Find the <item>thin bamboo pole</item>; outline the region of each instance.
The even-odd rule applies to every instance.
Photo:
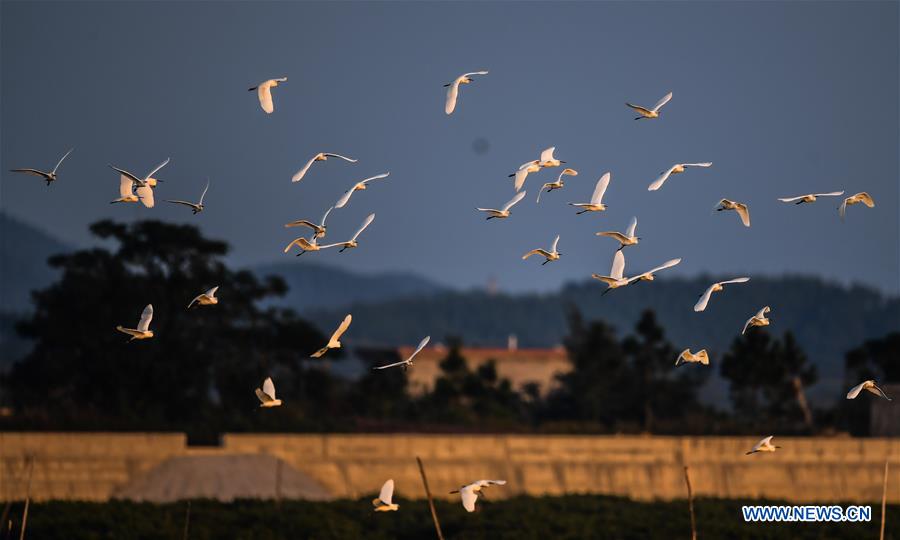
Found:
[[[684,475],[688,493],[689,505],[691,528],[691,540],[697,540],[696,523],[694,510],[692,489],[690,479],[688,466],[684,466]]]
[[[886,460],[884,469],[883,488],[881,514],[880,536],[880,540],[884,540],[885,531],[886,509],[887,486],[888,480],[889,464],[889,460]]]
[[[427,480],[424,466],[421,459],[417,456],[416,458],[419,468],[429,505],[436,531],[438,540],[444,540],[441,528]]]

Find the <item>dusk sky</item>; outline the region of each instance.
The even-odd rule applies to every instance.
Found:
[[[898,291],[898,67],[897,2],[457,3],[96,3],[2,2],[1,168],[0,209],[78,247],[92,243],[86,225],[104,217],[130,221],[149,218],[198,224],[206,235],[230,242],[232,263],[243,265],[298,260],[281,252],[298,230],[282,227],[288,220],[319,218],[355,181],[390,170],[390,177],[353,196],[348,207],[331,213],[326,241],[346,240],[371,211],[377,216],[354,251],[312,253],[302,257],[359,271],[409,270],[458,288],[483,284],[493,275],[504,290],[550,290],[568,281],[608,272],[616,243],[593,233],[624,228],[636,214],[641,245],[627,249],[626,276],[677,256],[684,259],[671,275],[803,273],[874,285],[895,295]],[[549,145],[580,174],[534,204],[540,184],[553,180],[561,169],[548,169],[527,178],[527,196],[507,220],[485,221],[475,206],[498,207],[515,194],[508,175]],[[118,176],[108,163],[142,174],[169,156],[153,209],[108,203],[117,196]],[[800,207],[777,202],[775,198],[834,190],[869,191],[876,207],[853,206],[841,224],[836,197]],[[579,216],[565,203],[587,201],[599,176],[611,170],[606,212]],[[444,115],[445,85],[461,73],[484,69],[491,73],[462,88],[454,115]],[[646,186],[674,162],[713,161],[713,166],[672,177],[660,191],[649,193]],[[48,169],[73,145],[54,185],[4,171],[17,166]],[[274,90],[275,113],[264,115],[250,86],[281,75],[290,79]],[[357,163],[316,163],[300,184],[291,184],[292,174],[320,150],[359,158]],[[675,95],[658,120],[636,122],[625,101],[651,106],[670,89]],[[548,246],[559,233],[562,260],[546,266],[520,257],[529,249]],[[722,197],[748,203],[753,227],[745,229],[735,214],[710,211]],[[212,180],[205,211],[197,216],[162,199],[197,200],[208,176]]]

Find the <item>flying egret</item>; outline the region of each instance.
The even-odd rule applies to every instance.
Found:
[[[611,172],[606,172],[598,181],[589,203],[569,203],[569,205],[583,209],[575,214],[579,215],[588,212],[603,211],[607,209],[607,206],[601,202],[604,194],[608,187],[611,177]]]
[[[749,210],[746,204],[733,201],[723,198],[716,204],[715,211],[735,210],[740,217],[742,222],[745,227],[750,227],[750,219]]]
[[[536,203],[539,203],[542,191],[543,193],[545,189],[547,193],[557,189],[561,189],[564,185],[563,176],[566,175],[576,176],[579,173],[575,170],[570,168],[565,168],[559,175],[556,181],[543,184],[539,192]]]
[[[522,259],[524,260],[533,255],[542,255],[545,259],[542,265],[559,260],[561,253],[557,251],[557,247],[560,237],[561,236],[557,235],[549,251],[542,249],[534,249],[523,255]]]
[[[592,278],[599,280],[607,284],[607,288],[602,294],[604,295],[611,290],[617,288],[628,285],[631,281],[623,276],[625,264],[625,259],[622,251],[617,250],[614,256],[609,276],[605,276],[598,274],[592,274]]]
[[[685,349],[678,356],[675,363],[675,368],[686,363],[699,363],[705,365],[709,365],[709,358],[706,349],[702,349],[696,353],[691,353],[690,349]]]
[[[678,258],[669,260],[658,266],[650,270],[627,279],[629,282],[652,281],[655,279],[655,274],[660,271],[680,264],[682,258]]]
[[[782,447],[778,446],[772,445],[771,441],[774,436],[768,436],[760,441],[753,447],[751,451],[747,452],[746,455],[753,454],[759,452],[775,452],[776,449],[780,449]]]
[[[394,488],[394,483],[393,479],[388,479],[383,485],[377,498],[373,499],[372,502],[376,512],[380,512],[395,511],[399,510],[399,504],[392,503],[392,499]]]
[[[167,200],[167,202],[184,205],[190,207],[192,210],[194,215],[204,210],[204,206],[203,201],[206,194],[208,190],[210,183],[207,177],[207,181],[205,189],[204,189],[198,202],[196,203],[180,200]]]
[[[258,95],[258,99],[261,107],[267,114],[271,114],[274,110],[274,106],[271,93],[271,89],[288,80],[287,77],[281,77],[267,80],[254,87],[248,89],[248,91],[252,91],[256,90]]]
[[[329,214],[334,208],[332,205],[325,213],[322,218],[320,223],[316,224],[307,220],[298,220],[285,224],[286,228],[302,226],[307,227],[313,230],[315,239],[325,237],[327,228],[326,227],[325,222]]]
[[[295,183],[301,181],[310,168],[313,163],[317,161],[327,161],[329,157],[339,158],[350,163],[356,163],[358,160],[341,155],[333,153],[322,152],[317,154],[306,163],[303,168],[302,168],[293,175],[292,180]]]
[[[613,231],[606,231],[594,233],[598,236],[603,236],[612,238],[618,241],[620,244],[619,250],[620,250],[627,246],[635,245],[639,243],[640,238],[635,235],[635,232],[637,224],[637,218],[633,216],[625,233],[621,233]]]
[[[500,209],[476,208],[476,210],[490,214],[486,219],[487,220],[494,218],[504,219],[509,217],[511,208],[523,199],[526,194],[526,191],[520,191]]]
[[[705,310],[713,292],[718,292],[723,290],[725,284],[742,283],[749,281],[750,277],[741,277],[730,280],[714,283],[700,296],[700,298],[694,307],[694,312],[701,312]]]
[[[336,246],[340,244],[333,244],[321,245],[317,243],[317,237],[315,232],[309,239],[303,237],[299,237],[291,241],[284,249],[284,253],[288,253],[293,246],[298,246],[301,250],[297,255],[297,257],[309,251],[312,252]]]
[[[515,173],[509,175],[510,178],[514,177],[514,184],[516,191],[520,191],[524,184],[528,174],[540,171],[541,167],[539,160],[534,160],[522,164]]]
[[[138,196],[134,194],[134,183],[130,178],[123,174],[124,175],[120,175],[120,197],[110,202],[110,204],[119,203],[135,203],[139,201]]]
[[[430,336],[427,336],[421,340],[418,346],[412,354],[405,360],[381,366],[373,367],[374,370],[381,370],[399,366],[403,366],[404,371],[413,365],[413,358],[430,342]]]
[[[770,311],[769,306],[764,306],[753,316],[747,320],[744,327],[743,326],[742,335],[746,332],[748,328],[760,326],[767,326],[770,324],[770,320],[766,316]]]
[[[860,203],[861,203],[870,208],[875,207],[874,199],[866,192],[861,192],[844,199],[844,200],[839,207],[839,214],[842,220],[844,219],[846,211],[846,207]]]
[[[711,167],[712,162],[701,162],[697,163],[681,163],[673,165],[667,170],[662,172],[660,176],[652,183],[648,187],[648,191],[655,191],[661,188],[662,186],[671,175],[685,172],[686,168],[691,167],[699,167],[706,168]]]
[[[452,114],[455,109],[460,85],[463,84],[468,84],[472,82],[472,75],[487,75],[489,71],[478,71],[463,74],[450,83],[443,85],[448,88],[445,104],[445,113],[448,115]]]
[[[148,304],[143,310],[136,329],[126,328],[120,325],[115,329],[132,337],[129,341],[140,340],[152,338],[155,334],[149,328],[153,315],[153,308],[151,304]]]
[[[778,198],[779,201],[787,203],[793,203],[797,205],[805,203],[811,203],[816,201],[818,197],[837,196],[843,195],[845,191],[835,191],[837,192],[819,193],[808,194],[792,197]]]
[[[342,242],[321,246],[320,249],[331,247],[341,246],[339,253],[349,249],[358,247],[357,237],[372,223],[375,217],[375,213],[371,213],[364,221],[360,227],[349,241]]]
[[[191,301],[187,307],[189,310],[194,304],[201,305],[213,305],[218,304],[218,298],[215,296],[219,286],[216,286],[197,296]]]
[[[657,102],[651,110],[641,106],[631,104],[626,102],[626,106],[636,111],[640,115],[634,119],[636,120],[645,119],[654,119],[659,117],[659,112],[662,107],[671,100],[673,93],[669,92]]]
[[[549,147],[541,152],[539,160],[539,167],[544,168],[557,167],[567,162],[559,160],[554,157],[555,147]]]
[[[267,377],[264,381],[262,388],[257,388],[255,391],[256,395],[260,401],[260,407],[265,408],[276,407],[282,405],[282,401],[280,399],[276,399],[276,394],[274,384],[271,377]]]
[[[889,401],[892,401],[881,388],[877,386],[876,381],[872,380],[867,380],[850,389],[846,397],[848,399],[854,399],[859,395],[862,390],[866,390]]]
[[[326,345],[311,355],[312,358],[318,358],[322,356],[331,349],[341,348],[342,344],[339,340],[349,327],[352,321],[352,315],[348,314],[343,320],[334,332]]]
[[[9,170],[12,172],[24,173],[42,177],[46,181],[46,185],[49,186],[53,181],[57,180],[57,170],[61,164],[74,149],[75,148],[71,148],[62,156],[52,170],[48,172],[46,172],[31,168],[19,168]]]
[[[110,164],[109,167],[127,177],[133,182],[138,200],[145,206],[149,208],[153,208],[155,204],[153,190],[161,180],[158,180],[152,176],[169,163],[170,158],[167,158],[159,164],[144,177],[140,178],[128,171],[114,166]],[[125,197],[123,189],[120,185],[120,193],[124,199]],[[128,200],[120,200],[114,202],[132,202]]]
[[[337,202],[334,207],[339,209],[344,207],[348,202],[351,196],[355,191],[359,191],[367,189],[367,184],[375,180],[382,179],[388,177],[390,173],[383,173],[363,180],[358,182],[345,193]]]
[[[475,512],[475,504],[479,494],[484,496],[484,488],[494,485],[506,485],[506,480],[480,480],[464,486],[459,489],[450,492],[450,494],[460,493],[461,497],[462,503],[467,512]]]

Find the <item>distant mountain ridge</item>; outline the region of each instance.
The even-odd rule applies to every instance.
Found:
[[[34,226],[11,217],[5,213],[0,213],[0,312],[22,312],[30,309],[30,291],[48,286],[59,274],[47,265],[47,258],[53,255],[70,251],[71,247]]]

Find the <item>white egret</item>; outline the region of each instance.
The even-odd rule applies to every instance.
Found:
[[[569,205],[581,208],[581,210],[575,214],[582,214],[586,212],[590,212],[603,211],[607,209],[606,205],[602,203],[602,199],[611,179],[611,172],[606,172],[598,181],[589,203],[569,203]]]
[[[624,277],[625,259],[622,250],[617,250],[614,255],[612,264],[609,276],[605,276],[598,274],[592,274],[592,278],[599,280],[607,284],[608,288],[601,294],[604,295],[611,290],[628,285],[632,281]]]
[[[844,219],[847,206],[849,206],[861,203],[870,208],[875,207],[874,199],[866,192],[861,192],[844,199],[844,200],[839,207],[839,214],[842,220]]]
[[[216,297],[216,293],[219,287],[220,286],[216,286],[197,296],[191,301],[187,307],[189,310],[194,304],[201,305],[214,305],[218,304],[218,298]]]
[[[792,197],[778,198],[779,201],[787,203],[793,203],[797,205],[805,203],[811,203],[816,201],[818,197],[839,196],[844,194],[844,191],[835,191],[837,192],[819,193],[815,193]]]
[[[302,250],[296,255],[299,256],[309,251],[310,252],[319,251],[319,250],[337,246],[338,244],[319,245],[317,242],[317,235],[314,233],[309,239],[303,237],[299,237],[291,241],[284,249],[284,253],[288,253],[293,246],[297,246]]]
[[[138,196],[134,194],[134,183],[130,178],[123,174],[120,177],[120,197],[110,202],[110,204],[119,203],[135,203],[139,201]]]
[[[634,119],[636,120],[645,119],[654,119],[659,117],[659,112],[662,107],[671,100],[673,93],[669,92],[656,103],[653,108],[649,109],[641,106],[631,104],[626,102],[626,106],[636,111],[640,115]]]
[[[373,499],[372,502],[376,512],[380,512],[395,511],[399,510],[399,504],[392,503],[392,499],[394,488],[394,483],[393,479],[388,479],[383,485],[377,498]]]
[[[715,211],[735,210],[740,217],[742,222],[745,227],[750,227],[750,219],[748,206],[746,204],[733,201],[723,198],[716,204]]]
[[[413,358],[430,342],[430,336],[427,336],[422,339],[413,353],[405,360],[381,366],[373,367],[374,370],[381,370],[399,366],[403,366],[404,370],[408,369],[409,367],[413,365]]]
[[[260,407],[263,408],[277,407],[282,405],[282,401],[276,398],[276,394],[274,384],[271,377],[267,377],[264,381],[262,388],[257,388],[255,391],[256,395],[260,401]]]
[[[543,184],[537,198],[536,202],[539,203],[541,195],[545,189],[547,193],[557,189],[561,189],[564,185],[563,177],[568,175],[575,176],[579,174],[576,170],[569,168],[565,168],[559,175],[556,181]]]
[[[153,317],[153,308],[151,304],[148,304],[142,312],[141,317],[138,323],[137,328],[133,329],[121,326],[117,326],[115,329],[132,337],[129,341],[140,340],[152,338],[154,335],[153,331],[148,329]]]
[[[462,84],[468,84],[472,82],[472,76],[477,75],[487,75],[489,71],[478,71],[463,74],[450,83],[443,85],[448,88],[445,104],[445,113],[448,115],[452,114],[455,109],[458,97],[459,87]]]
[[[322,218],[320,223],[316,224],[307,220],[298,220],[285,224],[286,228],[302,226],[307,227],[314,231],[314,238],[321,238],[325,236],[327,229],[325,223],[329,214],[334,208],[332,205],[325,213]]]
[[[494,485],[506,485],[506,480],[480,480],[463,486],[459,489],[450,492],[450,494],[460,493],[461,497],[462,503],[467,512],[475,512],[475,504],[479,495],[484,496],[484,488]]]
[[[312,358],[318,358],[322,356],[331,349],[341,348],[342,345],[340,341],[341,336],[344,334],[349,327],[352,321],[352,315],[348,314],[343,320],[334,332],[326,345],[311,355]]]
[[[686,363],[699,363],[703,365],[709,365],[709,359],[707,349],[702,349],[696,353],[691,353],[690,349],[685,349],[678,356],[675,363],[675,368]]]
[[[137,198],[145,206],[149,208],[153,208],[155,204],[153,190],[161,180],[158,180],[152,176],[169,163],[170,157],[166,159],[149,172],[145,177],[140,178],[128,171],[121,169],[110,164],[109,167],[130,179],[134,185]],[[120,194],[125,198],[123,187],[120,185]],[[129,200],[117,200],[116,202],[133,202]]]
[[[713,292],[718,292],[723,290],[725,284],[742,283],[749,281],[750,277],[741,277],[730,280],[714,283],[700,296],[700,298],[694,307],[694,312],[701,312],[705,310]]]
[[[610,237],[618,241],[620,244],[619,250],[620,250],[627,246],[635,245],[639,243],[640,237],[635,236],[635,232],[637,224],[637,218],[633,216],[624,234],[614,231],[606,231],[594,233],[598,236]]]
[[[348,202],[352,194],[356,191],[366,190],[369,183],[375,180],[382,179],[388,177],[390,173],[383,173],[363,180],[358,182],[347,191],[337,202],[334,207],[339,209],[344,207]]]
[[[476,208],[479,211],[488,213],[489,215],[486,219],[488,220],[494,218],[504,219],[509,217],[511,208],[523,199],[526,194],[526,191],[520,191],[500,209]]]
[[[288,80],[287,77],[281,77],[267,80],[254,87],[248,89],[248,91],[257,91],[259,103],[261,107],[267,114],[271,114],[274,110],[274,106],[271,93],[271,89]]]
[[[24,173],[42,177],[46,181],[46,185],[49,186],[53,181],[57,180],[57,170],[61,164],[74,149],[75,148],[71,148],[62,156],[52,170],[48,172],[43,171],[31,168],[19,168],[9,170],[12,172]]]
[[[539,167],[544,168],[557,167],[567,162],[559,160],[554,157],[555,147],[549,147],[541,152],[539,160]]]
[[[712,162],[700,162],[698,163],[683,163],[675,164],[665,171],[663,171],[659,177],[652,183],[648,187],[648,191],[655,191],[661,188],[662,186],[671,175],[683,173],[689,167],[697,167],[706,168],[711,167]]]
[[[859,395],[861,391],[866,390],[889,401],[892,401],[881,388],[877,386],[876,381],[872,380],[866,380],[851,389],[846,396],[847,400],[854,399]]]
[[[321,246],[320,249],[332,247],[341,246],[340,253],[348,249],[359,247],[357,239],[362,232],[372,223],[375,217],[374,212],[367,217],[359,228],[349,241],[342,242]]]
[[[322,152],[317,154],[312,158],[298,171],[293,176],[291,181],[295,183],[301,181],[312,165],[314,163],[318,161],[326,161],[331,157],[338,158],[351,163],[356,163],[358,160],[341,155],[333,153]]]
[[[759,452],[775,452],[776,449],[780,449],[780,446],[776,446],[771,443],[773,436],[768,436],[760,441],[753,447],[751,451],[747,452],[746,455],[753,454]]]
[[[204,206],[203,201],[206,194],[209,188],[210,183],[208,178],[207,182],[205,187],[198,202],[194,203],[188,201],[178,200],[167,200],[167,202],[184,205],[190,207],[194,215],[204,210]]]
[[[760,326],[767,326],[770,324],[770,320],[766,316],[770,311],[769,306],[764,306],[753,316],[747,320],[744,326],[742,332],[742,336],[748,329],[748,328]]]
[[[542,255],[545,259],[542,265],[559,260],[561,253],[557,249],[558,244],[560,237],[558,234],[555,238],[549,251],[542,249],[534,249],[526,253],[522,258],[524,260],[533,255]]]
[[[514,177],[514,184],[516,191],[520,191],[524,184],[528,174],[540,171],[541,167],[539,160],[534,160],[522,164],[515,173],[509,175],[510,178]]]

